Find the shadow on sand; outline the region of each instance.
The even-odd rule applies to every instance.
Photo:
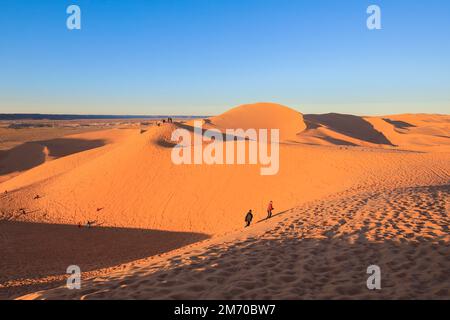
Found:
[[[50,140],[27,142],[6,151],[0,151],[0,175],[4,175],[15,172],[25,171],[44,163],[47,155],[53,158],[59,158],[80,152],[104,146],[106,141],[99,139],[95,140],[91,140],[64,138],[59,138]]]
[[[112,278],[105,282],[91,282],[83,289],[76,292],[69,292],[64,287],[52,295],[65,299],[64,295],[78,299],[82,296],[88,294],[90,299],[250,299],[437,299],[448,299],[450,295],[449,281],[450,275],[448,257],[450,253],[448,243],[440,244],[423,240],[416,242],[386,240],[382,242],[374,242],[367,240],[363,231],[359,231],[355,241],[350,241],[347,236],[334,238],[318,239],[302,239],[295,237],[249,238],[229,246],[221,244],[208,247],[204,252],[189,257],[175,256],[169,260],[169,265],[153,273],[131,273],[118,278]],[[368,277],[367,268],[375,264],[381,268],[381,290],[368,290],[366,285]]]
[[[208,238],[205,234],[195,233],[123,228],[99,227],[88,228],[71,225],[65,225],[4,221],[0,221],[0,284],[6,281],[65,274],[68,265],[78,265],[83,272],[109,267],[148,257],[179,248]],[[0,289],[0,299],[37,289],[37,287],[24,286]]]
[[[243,140],[247,141],[250,139],[247,137],[239,137],[241,136],[227,134],[222,132],[221,134],[223,142],[224,141],[243,141]],[[160,139],[156,141],[156,144],[162,147],[167,148],[172,148],[178,145],[178,143],[173,141],[169,141],[164,139]],[[174,122],[175,126],[180,129],[184,129],[193,134],[195,133],[195,127],[182,122]],[[201,133],[202,135],[210,137],[209,134],[209,129],[202,128]],[[204,119],[205,123],[212,124],[212,122],[208,119]]]
[[[395,127],[395,128],[402,129],[414,127],[416,127],[416,126],[406,122],[398,120],[392,120],[387,118],[383,118],[384,121],[387,122]]]
[[[272,214],[271,218],[263,218],[254,222],[254,224],[260,223],[266,221],[267,221],[277,216],[282,215],[288,212],[290,212],[294,209],[290,209],[286,210],[275,213]]]
[[[398,208],[393,208],[393,216],[384,220],[385,215],[379,215],[377,219],[364,219],[358,227],[347,228],[348,224],[353,223],[350,219],[341,219],[333,228],[305,223],[301,215],[282,220],[271,229],[261,234],[232,242],[213,243],[200,249],[192,250],[187,253],[170,257],[165,265],[154,273],[144,272],[130,272],[104,282],[89,282],[80,292],[69,292],[65,289],[56,289],[52,297],[77,298],[86,295],[93,299],[287,299],[450,299],[450,247],[447,222],[448,211],[442,199],[450,193],[449,185],[407,188],[400,191],[415,199],[415,194],[426,193],[432,196],[416,203],[423,205],[430,201],[435,204],[434,215],[428,213],[429,206],[416,208],[415,219],[392,221],[405,210],[400,202]],[[367,289],[368,266],[379,265],[381,272],[381,290],[371,290]],[[403,227],[403,223],[409,223],[413,231],[410,235]],[[424,228],[426,220],[434,224],[433,229]],[[435,228],[441,228],[444,233],[439,236],[433,232]]]
[[[377,144],[393,145],[382,133],[378,131],[368,122],[361,117],[352,115],[331,113],[319,115],[311,114],[303,115],[308,128],[312,129],[317,128],[320,126],[324,126],[332,130],[345,135],[364,141]]]

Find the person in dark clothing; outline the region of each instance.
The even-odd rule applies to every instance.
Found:
[[[267,219],[271,218],[272,214],[273,209],[274,210],[273,206],[273,202],[271,200],[268,205],[267,210],[268,216],[267,214]]]
[[[244,227],[249,227],[253,218],[252,210],[250,209],[247,214],[245,218],[246,226]]]
[[[89,229],[90,228],[93,226],[94,226],[94,224],[98,221],[90,221],[88,220],[86,225]]]

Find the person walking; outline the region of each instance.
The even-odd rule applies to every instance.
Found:
[[[246,226],[244,227],[249,227],[253,218],[252,210],[250,209],[246,215],[245,218]]]
[[[274,210],[273,206],[273,202],[271,201],[270,201],[267,208],[267,219],[271,218],[272,216],[272,211]]]

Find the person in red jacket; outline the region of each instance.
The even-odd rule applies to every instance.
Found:
[[[270,201],[267,208],[267,212],[268,214],[267,219],[271,218],[272,214],[273,209],[274,210],[273,206],[273,202],[271,201]]]

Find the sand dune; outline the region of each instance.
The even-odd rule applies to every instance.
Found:
[[[254,104],[249,104],[236,107],[218,116],[213,117],[206,122],[220,129],[237,129],[241,128],[246,130],[250,128],[259,129],[278,129],[280,132],[280,140],[295,139],[293,138],[307,128],[301,113],[282,105],[271,103],[256,103]]]
[[[325,127],[332,131],[354,139],[380,145],[392,145],[392,143],[386,138],[382,132],[376,130],[371,124],[361,117],[351,115],[337,114],[326,114],[322,115],[307,115],[305,118],[309,123],[318,127]]]
[[[77,260],[88,278],[110,272],[114,266],[177,248],[199,239],[214,238],[201,243],[191,254],[180,248],[173,253],[125,266],[122,273],[99,280],[88,280],[88,291],[63,293],[63,289],[28,297],[53,297],[82,298],[121,297],[170,298],[195,296],[200,297],[273,297],[363,297],[367,291],[355,291],[344,284],[356,277],[353,273],[339,271],[348,259],[358,259],[366,264],[371,256],[366,250],[377,252],[399,251],[400,260],[409,259],[411,248],[436,249],[412,264],[413,271],[427,259],[435,259],[434,268],[441,278],[449,262],[440,255],[448,249],[448,183],[450,176],[450,159],[449,116],[409,115],[374,117],[359,117],[348,115],[305,115],[283,106],[274,104],[243,105],[204,122],[205,128],[280,128],[280,172],[274,176],[261,176],[257,165],[174,165],[170,158],[173,142],[170,138],[174,128],[186,128],[192,131],[191,123],[176,123],[152,127],[142,133],[138,130],[96,132],[82,137],[64,137],[62,145],[56,142],[43,144],[36,151],[37,159],[30,157],[30,163],[9,160],[3,163],[5,172],[18,172],[13,165],[22,165],[25,171],[0,183],[0,219],[4,254],[20,253],[2,261],[0,287],[9,296],[57,284],[63,279],[67,261],[64,255],[56,255],[46,267],[37,259],[27,262],[23,270],[16,267],[32,254],[27,250],[17,251],[21,243],[41,239],[32,251],[51,250],[57,252],[73,247],[70,241],[78,241],[90,249]],[[270,221],[264,221],[243,232],[243,219],[247,209],[254,209],[256,221],[264,220],[266,204],[273,199],[278,216]],[[136,249],[129,252],[128,246],[117,246],[96,265],[95,258],[103,242],[119,241],[129,233]],[[429,282],[431,292],[412,291],[417,296],[449,297],[440,283]],[[391,282],[403,289],[384,293],[388,297],[407,295],[400,276]],[[236,272],[241,270],[223,291],[211,285]],[[289,285],[293,276],[310,283],[302,293]],[[77,224],[93,221],[105,231],[78,229]],[[163,235],[168,232],[180,235],[168,246],[163,246]],[[179,281],[162,289],[162,280],[179,274]],[[276,281],[267,281],[245,284],[251,274]],[[312,265],[324,262],[322,275],[316,273]],[[218,256],[222,262],[217,268],[199,262],[217,261]],[[52,243],[61,247],[52,248],[48,235],[65,240]],[[274,264],[266,262],[265,248],[269,249]],[[338,282],[330,284],[330,274],[338,272]],[[115,290],[124,284],[134,290]],[[83,239],[84,231],[93,231],[93,235]],[[153,240],[156,232],[162,232],[160,240]],[[105,140],[110,142],[100,147],[96,142]],[[257,268],[244,269],[260,261]],[[116,227],[126,231],[114,234]],[[139,265],[143,273],[136,271],[134,265]],[[392,270],[400,267],[393,261]],[[341,262],[334,255],[345,257]]]
[[[448,258],[450,254],[447,209],[443,206],[448,201],[450,193],[449,185],[428,187],[400,188],[388,192],[366,193],[347,193],[336,198],[312,202],[294,209],[269,221],[260,223],[252,230],[231,234],[158,257],[123,266],[105,275],[85,280],[81,290],[69,290],[64,287],[30,294],[20,299],[265,299],[448,299],[450,292]],[[366,268],[375,263],[382,269],[382,291],[369,291],[366,287]]]
[[[163,253],[208,238],[202,234],[177,232],[170,232],[158,230],[145,230],[126,228],[79,228],[68,225],[20,222],[16,221],[1,221],[0,230],[2,245],[0,252],[2,259],[0,263],[0,299],[19,294],[25,290],[31,291],[48,287],[50,283],[54,285],[60,283],[64,283],[65,276],[60,271],[75,263],[80,264],[86,274],[95,275],[97,269],[110,267],[124,263]]]
[[[114,129],[108,130],[70,135],[60,138],[38,141],[26,142],[6,151],[0,151],[0,182],[5,181],[23,172],[38,166],[48,161],[104,146],[113,143],[118,142],[130,133],[125,130]]]
[[[383,132],[388,139],[395,145],[400,148],[411,150],[427,152],[450,152],[450,116],[430,115],[393,115],[395,116],[375,117],[367,117],[366,120],[372,124],[376,130]]]
[[[427,152],[450,152],[450,116],[442,115],[427,115],[423,114],[411,115],[398,115],[375,117],[360,117],[351,115],[335,114],[325,114],[323,115],[305,115],[304,118],[308,129],[298,135],[296,141],[304,143],[319,145],[337,145],[360,146],[399,150],[405,150]]]

